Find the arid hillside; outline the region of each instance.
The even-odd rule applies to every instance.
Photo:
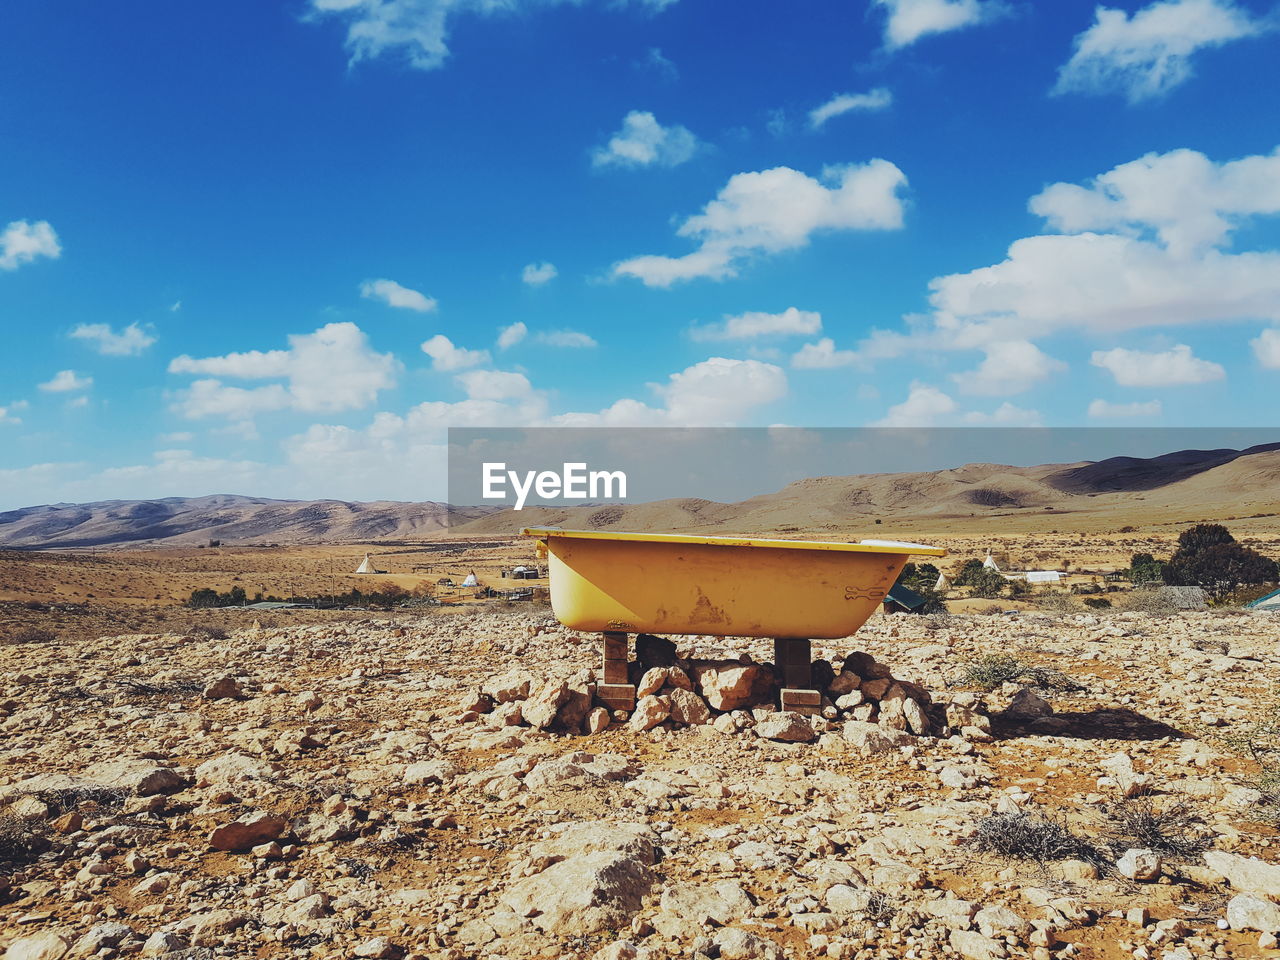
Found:
[[[171,545],[192,545],[213,539],[242,543],[268,541],[276,543],[382,541],[420,538],[437,533],[446,526],[447,505],[433,502],[404,502],[288,501],[231,495],[218,495],[192,498],[169,498],[151,501],[107,501],[95,503],[36,506],[0,513],[0,544],[11,547],[72,548],[143,542]],[[485,512],[483,508],[463,514],[478,517]]]

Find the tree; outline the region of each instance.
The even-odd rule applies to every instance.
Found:
[[[1178,553],[1192,554],[1217,545],[1235,543],[1235,538],[1226,527],[1220,524],[1202,523],[1192,527],[1180,534],[1178,542],[1179,546]]]
[[[1180,550],[1164,569],[1165,582],[1174,585],[1200,585],[1216,600],[1234,592],[1239,586],[1275,582],[1280,575],[1275,561],[1239,543],[1217,543],[1186,556]]]
[[[975,584],[975,579],[983,574],[986,570],[982,560],[974,559],[970,559],[964,563],[960,570],[953,579],[954,583],[959,586],[971,586]]]
[[[221,599],[219,594],[215,590],[208,588],[203,588],[192,591],[187,605],[192,608],[209,608],[216,607],[221,605]]]
[[[1161,571],[1165,583],[1178,586],[1200,585],[1215,601],[1234,592],[1239,586],[1273,582],[1280,576],[1280,570],[1275,561],[1237,542],[1227,528],[1219,524],[1200,524],[1183,532],[1179,538],[1179,548]]]
[[[983,598],[996,598],[1001,594],[1007,583],[1004,577],[997,572],[981,567],[978,572],[968,579],[968,583],[972,588],[973,596]]]
[[[1149,553],[1136,553],[1132,555],[1128,576],[1134,584],[1161,580],[1165,561],[1157,560]]]
[[[932,563],[920,563],[908,562],[904,567],[896,582],[918,592],[926,590],[932,590],[937,581],[939,574],[938,568]]]

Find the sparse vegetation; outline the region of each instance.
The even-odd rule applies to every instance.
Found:
[[[1080,684],[1064,673],[1054,668],[1028,664],[1008,654],[996,654],[983,657],[969,664],[965,676],[965,684],[987,691],[993,690],[1007,682],[1021,683],[1042,689],[1068,692],[1083,689]]]
[[[1197,835],[1194,828],[1196,820],[1185,801],[1177,801],[1160,808],[1150,796],[1124,799],[1106,810],[1112,831],[1123,846],[1149,849],[1176,856],[1189,857],[1199,852],[1205,845],[1205,840]]]
[[[1083,599],[1083,604],[1092,609],[1110,609],[1113,605],[1111,600],[1104,597],[1088,596]]]
[[[26,819],[10,815],[0,817],[0,862],[16,866],[24,866],[33,862],[38,856],[49,848],[50,844],[43,821]]]
[[[1103,852],[1071,831],[1063,824],[1043,816],[1020,812],[989,815],[979,820],[972,842],[979,851],[994,853],[1007,857],[1044,863],[1075,859],[1102,865],[1108,861]]]

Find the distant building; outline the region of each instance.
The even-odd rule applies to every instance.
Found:
[[[370,554],[366,554],[363,560],[356,570],[354,574],[374,574],[384,572],[375,569],[371,561]]]
[[[920,613],[927,602],[926,598],[912,590],[900,584],[895,584],[890,590],[883,602],[883,610],[884,614],[905,613]]]

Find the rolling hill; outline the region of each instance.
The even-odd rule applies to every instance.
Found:
[[[1237,450],[1184,450],[1152,458],[1117,457],[1102,461],[1022,467],[977,462],[938,471],[811,478],[795,482],[776,492],[733,503],[696,499],[556,508],[533,507],[518,511],[479,507],[454,510],[441,503],[314,501],[289,501],[230,495],[39,506],[0,513],[0,546],[32,549],[148,545],[193,545],[215,539],[230,543],[274,543],[285,544],[418,540],[448,536],[511,536],[522,527],[546,525],[641,531],[692,531],[733,534],[810,534],[858,531],[864,536],[877,523],[890,522],[895,531],[990,525],[994,519],[1007,528],[1084,527],[1103,529],[1147,521],[1164,523],[1280,514],[1280,443]]]

